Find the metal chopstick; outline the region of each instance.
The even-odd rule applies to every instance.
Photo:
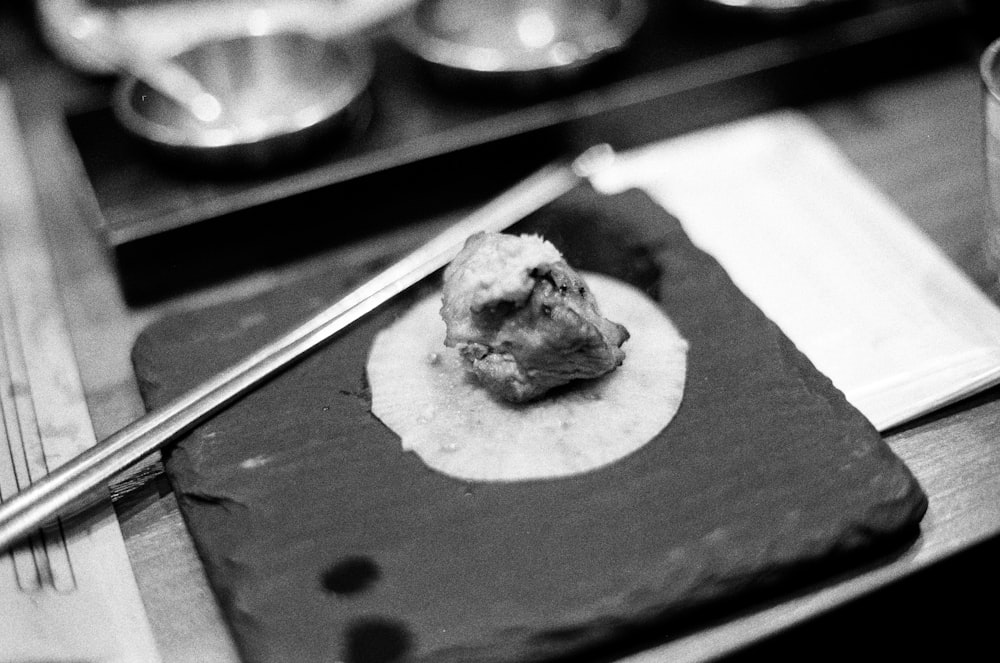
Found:
[[[0,551],[8,547],[91,490],[106,484],[113,476],[169,442],[272,375],[314,349],[356,321],[448,263],[456,255],[469,235],[479,231],[500,231],[562,195],[613,157],[610,147],[602,144],[589,149],[570,163],[556,163],[543,167],[298,327],[158,409],[143,416],[57,468],[0,505]]]

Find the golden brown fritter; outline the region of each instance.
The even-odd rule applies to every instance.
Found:
[[[538,397],[552,388],[578,379],[595,378],[617,368],[625,358],[621,346],[630,336],[624,326],[602,318],[595,299],[579,274],[566,264],[559,252],[548,242],[537,236],[479,233],[470,237],[462,251],[445,270],[442,313],[447,329],[445,344],[457,348],[481,383],[493,393],[511,402],[524,402]]]

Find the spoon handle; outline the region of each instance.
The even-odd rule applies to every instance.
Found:
[[[93,57],[114,69],[134,76],[179,105],[201,122],[208,123],[221,117],[223,109],[218,99],[206,90],[202,84],[184,67],[169,59],[148,57],[139,47],[133,47],[114,35],[110,26],[105,25],[77,39],[79,46]]]

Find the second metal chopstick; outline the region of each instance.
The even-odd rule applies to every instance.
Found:
[[[479,231],[500,231],[559,197],[608,161],[612,155],[609,146],[601,145],[586,151],[570,164],[560,163],[544,167],[488,203],[295,329],[158,409],[138,419],[59,467],[0,505],[0,550],[4,549],[82,496],[107,482],[118,473],[164,445],[280,370],[314,349],[354,322],[448,263],[458,252],[469,235]]]

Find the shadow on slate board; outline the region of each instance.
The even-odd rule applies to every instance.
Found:
[[[675,219],[638,190],[607,197],[581,186],[515,228],[543,234],[563,250],[571,264],[637,284],[658,300],[690,343],[685,399],[675,419],[643,449],[603,469],[566,479],[500,484],[460,482],[428,469],[372,415],[364,370],[371,339],[419,293],[403,296],[194,430],[172,449],[166,466],[185,518],[242,654],[249,661],[472,661],[607,660],[738,610],[903,551],[917,534],[927,499],[915,479],[870,425],[731,281],[716,261],[692,245]],[[254,349],[344,292],[358,277],[333,268],[328,273],[251,300],[169,317],[146,329],[135,344],[133,359],[147,407],[156,407]]]

